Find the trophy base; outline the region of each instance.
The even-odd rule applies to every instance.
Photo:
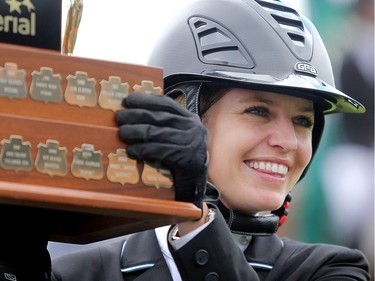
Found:
[[[0,203],[5,204],[43,208],[48,214],[48,228],[50,232],[50,240],[54,241],[78,244],[85,244],[136,232],[161,226],[199,218],[201,213],[200,209],[189,203],[166,200],[147,198],[80,190],[16,183],[0,181]]]

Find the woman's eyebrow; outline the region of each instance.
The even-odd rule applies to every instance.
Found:
[[[312,105],[303,105],[305,106],[301,106],[299,109],[301,112],[306,113],[314,113],[315,109],[314,111],[314,106]]]
[[[254,96],[250,97],[245,97],[239,100],[241,103],[256,102],[260,102],[266,104],[270,106],[274,105],[275,103],[272,99],[268,99],[264,97],[260,96]],[[298,105],[298,110],[303,113],[314,113],[314,105],[309,103],[310,104],[304,104],[299,107]]]
[[[269,105],[273,105],[275,103],[271,100],[270,99],[266,99],[263,97],[251,96],[253,97],[246,97],[239,100],[242,103],[255,102],[253,101],[257,102],[261,102]]]

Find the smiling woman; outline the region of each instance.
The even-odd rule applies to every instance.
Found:
[[[183,221],[97,244],[53,260],[51,269],[45,238],[35,237],[25,246],[14,241],[14,228],[4,228],[4,246],[8,251],[0,251],[0,272],[17,274],[34,265],[32,272],[42,280],[65,281],[86,280],[95,281],[164,280],[172,281],[193,280],[268,281],[369,280],[369,265],[363,253],[357,250],[333,245],[311,244],[279,237],[276,233],[285,220],[291,199],[290,191],[306,173],[322,138],[326,115],[336,113],[363,113],[365,109],[363,105],[335,87],[330,59],[319,34],[311,21],[290,5],[274,0],[197,0],[190,3],[170,20],[159,32],[157,41],[149,28],[147,34],[139,34],[140,26],[151,19],[150,25],[166,16],[155,13],[160,3],[152,4],[137,0],[146,6],[129,11],[117,2],[106,1],[100,12],[86,12],[96,17],[100,27],[90,26],[93,32],[90,40],[85,41],[85,51],[104,43],[106,53],[112,53],[114,39],[136,47],[143,52],[142,45],[153,45],[147,64],[164,69],[164,92],[161,96],[133,93],[122,101],[123,108],[118,109],[115,115],[120,140],[126,145],[128,158],[160,164],[170,170],[173,180],[175,200],[194,204],[201,215],[199,219]],[[134,25],[113,24],[112,18],[123,20],[130,12],[135,12],[137,17],[130,22]],[[129,38],[128,26],[134,26],[138,33]],[[102,17],[108,13],[112,14],[108,21]],[[146,19],[146,10],[152,10],[152,14]],[[20,281],[31,280],[30,275],[23,279],[21,274]],[[18,256],[23,256],[26,262],[19,261]]]

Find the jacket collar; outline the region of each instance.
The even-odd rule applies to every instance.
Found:
[[[123,248],[121,254],[121,270],[124,275],[132,273],[139,273],[138,281],[148,281],[160,276],[160,280],[173,281],[159,246],[154,230],[148,230],[148,231],[137,233],[124,242]],[[250,244],[244,253],[249,264],[253,267],[267,270],[271,270],[277,259],[281,253],[283,246],[282,240],[276,235],[271,235],[269,236],[252,236]]]
[[[137,281],[147,281],[155,279],[160,280],[172,281],[172,278],[165,260],[160,249],[154,230],[149,230],[147,231],[141,232],[131,236],[129,239],[124,242],[121,254],[121,270],[124,276],[128,274],[139,274]]]
[[[253,236],[249,246],[244,253],[247,260],[249,264],[255,268],[259,268],[267,270],[271,270],[277,259],[281,253],[283,246],[283,242],[276,234],[268,236]]]

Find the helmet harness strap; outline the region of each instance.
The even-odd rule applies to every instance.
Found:
[[[286,197],[282,206],[278,209],[274,211],[267,215],[261,215],[257,216],[253,215],[246,215],[234,210],[228,209],[220,200],[218,203],[218,207],[225,219],[232,233],[253,236],[262,236],[271,235],[277,232],[278,228],[285,223],[288,214],[288,210],[290,202],[292,198],[290,192]]]

